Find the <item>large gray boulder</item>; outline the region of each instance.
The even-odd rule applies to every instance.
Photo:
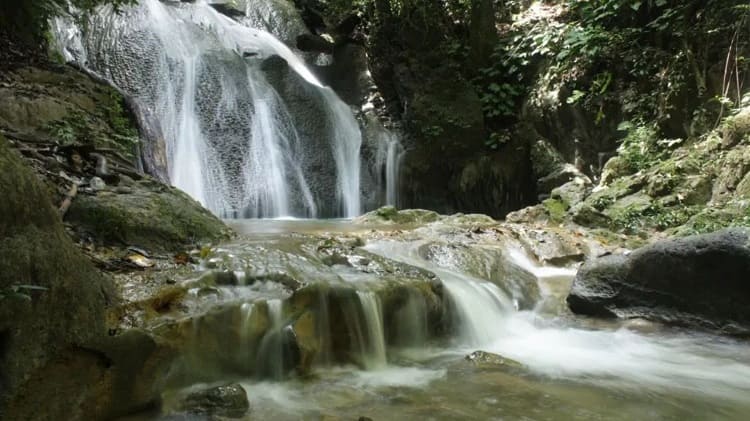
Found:
[[[573,312],[592,316],[615,317],[637,317],[684,326],[716,329],[731,334],[746,334],[750,332],[750,308],[747,304],[750,300],[750,228],[729,228],[715,233],[662,241],[639,249],[628,256],[618,255],[607,256],[589,262],[580,269],[566,301]]]

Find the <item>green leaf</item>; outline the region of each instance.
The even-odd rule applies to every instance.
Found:
[[[566,99],[566,103],[569,104],[574,104],[577,102],[587,94],[583,91],[578,90],[574,90],[571,96],[570,96]]]

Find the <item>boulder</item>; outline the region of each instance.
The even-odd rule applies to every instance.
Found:
[[[151,250],[172,251],[199,241],[211,241],[228,238],[231,231],[223,222],[182,191],[147,178],[127,186],[131,188],[126,194],[113,191],[101,191],[94,195],[79,195],[74,201],[66,216],[66,220],[74,225],[79,234],[90,235],[98,242],[108,245],[137,245]]]
[[[392,206],[385,206],[354,219],[354,224],[386,224],[390,223],[401,224],[424,224],[437,221],[441,216],[437,213],[429,210],[417,209],[398,210]]]
[[[574,313],[594,316],[631,318],[636,317],[678,325],[713,329],[732,334],[747,334],[750,330],[750,307],[746,306],[750,298],[750,230],[746,228],[730,228],[718,232],[658,242],[640,249],[628,255],[610,255],[588,262],[579,271],[566,301]]]
[[[182,402],[181,406],[182,410],[190,414],[196,414],[232,418],[241,418],[249,411],[249,402],[245,390],[241,385],[234,383],[205,389],[193,392],[187,395]]]

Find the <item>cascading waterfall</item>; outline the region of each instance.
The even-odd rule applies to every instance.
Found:
[[[171,181],[218,215],[226,217],[353,217],[361,213],[360,158],[362,135],[350,108],[329,88],[322,85],[300,57],[270,33],[243,25],[219,13],[204,0],[191,3],[165,4],[157,0],[141,0],[140,4],[116,14],[106,7],[91,19],[84,34],[62,19],[55,22],[57,37],[67,59],[74,60],[109,79],[156,115],[164,135]],[[284,66],[272,65],[274,55],[283,58]]]

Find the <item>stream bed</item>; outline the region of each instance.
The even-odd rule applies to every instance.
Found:
[[[182,392],[204,386],[238,381],[246,390],[251,407],[246,419],[268,420],[371,419],[403,420],[504,419],[544,420],[745,419],[750,411],[750,355],[747,342],[640,321],[599,321],[571,315],[564,301],[576,269],[540,265],[512,239],[476,233],[482,230],[438,222],[415,228],[373,226],[344,220],[250,220],[230,222],[242,237],[223,247],[224,263],[235,270],[239,285],[225,286],[206,303],[190,307],[193,313],[212,306],[239,309],[226,319],[193,317],[192,355],[183,359],[179,386],[165,392],[163,414],[175,414],[174,403]],[[271,272],[284,274],[306,284],[293,292],[273,287]],[[258,262],[262,249],[266,268],[244,269],[248,262]],[[262,270],[265,275],[251,275],[252,270]]]

